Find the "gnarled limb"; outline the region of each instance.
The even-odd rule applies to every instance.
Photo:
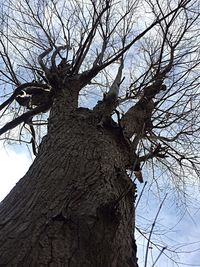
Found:
[[[33,82],[29,83],[26,83],[22,84],[16,88],[12,95],[4,102],[0,105],[0,110],[1,110],[7,106],[8,105],[12,103],[15,99],[22,91],[28,89],[26,88],[44,89],[44,90],[49,88],[49,86],[45,84],[40,84]]]

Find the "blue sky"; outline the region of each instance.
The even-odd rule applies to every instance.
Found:
[[[163,253],[155,266],[169,267],[180,266],[200,266],[200,212],[199,189],[198,185],[189,190],[191,193],[191,199],[186,199],[184,204],[183,199],[173,198],[173,200],[169,194],[167,197],[159,213],[151,240],[162,247],[166,245],[167,249],[165,251],[166,257]],[[149,235],[149,230],[151,227],[159,208],[161,200],[157,196],[150,193],[145,193],[141,199],[141,201],[137,208],[137,224],[140,229],[144,229],[148,238]],[[146,251],[146,240],[136,233],[138,246],[139,266],[144,266],[144,259]],[[153,266],[153,263],[159,254],[160,252],[152,245],[150,246],[153,247],[149,250],[148,267]],[[171,252],[169,250],[176,251],[176,253]],[[139,184],[138,191],[140,191],[140,186]],[[171,258],[175,261],[173,262],[170,258]]]

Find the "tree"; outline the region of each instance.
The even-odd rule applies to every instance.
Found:
[[[0,134],[5,138],[27,142],[30,133],[33,152],[36,157],[31,167],[0,205],[0,266],[125,266],[137,266],[136,247],[134,233],[135,224],[134,207],[136,186],[133,175],[141,182],[145,179],[141,170],[151,162],[158,168],[163,167],[169,174],[174,183],[184,183],[189,171],[199,172],[198,166],[199,100],[199,77],[198,73],[199,59],[198,35],[199,11],[198,3],[192,0],[170,1],[93,1],[36,1],[21,0],[16,3],[4,2],[1,7],[1,70],[1,89],[6,98],[0,105],[2,124]]]

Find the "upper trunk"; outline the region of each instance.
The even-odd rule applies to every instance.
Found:
[[[105,128],[98,127],[99,118],[94,111],[82,108],[68,110],[68,113],[62,113],[61,106],[56,106],[57,111],[52,111],[50,118],[52,122],[48,135],[43,138],[37,157],[25,176],[19,181],[15,187],[0,205],[0,266],[66,266],[75,267],[82,266],[92,267],[97,266],[116,267],[137,266],[135,241],[133,237],[134,221],[134,187],[126,172],[126,166],[130,164],[129,148],[120,135],[118,128],[109,127]]]

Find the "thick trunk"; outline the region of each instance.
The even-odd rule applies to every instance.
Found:
[[[134,227],[134,186],[126,173],[126,167],[129,163],[129,150],[116,128],[102,128],[97,126],[98,118],[94,116],[94,112],[87,109],[80,108],[75,110],[58,122],[55,128],[51,127],[47,136],[43,140],[38,155],[26,175],[19,181],[15,187],[0,205],[0,266],[39,266],[102,267],[131,267],[137,266],[136,249],[133,233]]]

